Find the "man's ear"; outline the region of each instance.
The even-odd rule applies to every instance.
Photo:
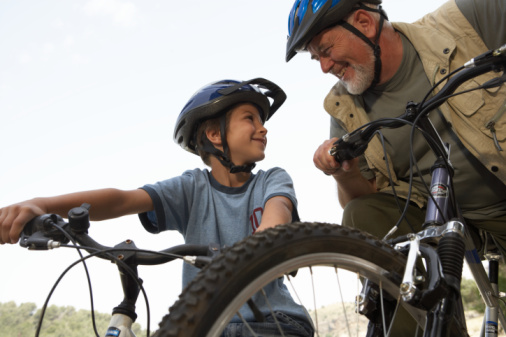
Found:
[[[373,15],[368,11],[360,9],[353,13],[353,26],[363,33],[366,37],[372,40],[376,37],[377,29],[376,21]]]
[[[212,128],[205,131],[207,137],[211,143],[215,146],[220,146],[222,145],[221,134],[220,130],[216,128]]]

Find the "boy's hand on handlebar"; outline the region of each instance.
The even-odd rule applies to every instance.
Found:
[[[14,204],[0,209],[0,244],[10,243],[14,244],[19,241],[20,234],[27,223],[32,219],[37,216],[45,214],[46,212],[33,202],[29,201]]]
[[[331,139],[324,141],[318,148],[315,152],[313,159],[315,166],[323,172],[323,173],[337,177],[348,172],[353,170],[357,168],[358,159],[348,160],[343,161],[342,165],[338,163],[335,159],[329,152],[334,145],[338,138],[331,138]]]

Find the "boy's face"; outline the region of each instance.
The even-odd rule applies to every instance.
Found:
[[[252,163],[263,160],[265,156],[264,152],[267,144],[267,130],[263,125],[260,113],[254,105],[245,103],[238,105],[232,110],[230,114],[227,132],[227,142],[229,147],[231,160],[237,165]]]

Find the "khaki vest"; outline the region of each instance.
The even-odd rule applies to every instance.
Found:
[[[473,91],[450,99],[439,108],[466,148],[500,179],[506,183],[506,89],[503,85],[497,88]],[[474,57],[488,50],[484,43],[457,7],[454,0],[450,0],[436,11],[427,15],[413,24],[393,23],[394,28],[404,34],[412,44],[420,57],[425,71],[432,85],[449,73]],[[351,132],[369,121],[360,96],[349,95],[343,85],[338,82],[331,90],[324,101],[324,108],[347,132]],[[374,138],[365,153],[366,160],[376,175],[376,181],[379,191],[391,193],[387,169],[383,157],[383,151],[379,139]],[[497,76],[496,74],[487,73],[465,83],[456,90],[460,91],[474,87]],[[396,186],[396,193],[407,198],[408,184],[398,180],[392,171],[392,178]],[[425,199],[419,191],[414,190],[410,199],[422,207],[425,203]],[[494,127],[498,142],[505,151],[500,152],[495,145],[492,131]],[[389,157],[389,167],[394,167]],[[442,84],[434,91],[438,92]]]

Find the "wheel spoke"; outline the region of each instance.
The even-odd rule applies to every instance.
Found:
[[[285,274],[286,279],[287,277],[288,283],[289,283],[292,290],[292,294],[295,295],[295,299],[296,298],[298,303],[303,306],[306,307],[302,301],[300,297],[294,284],[293,284],[291,276],[289,274]],[[312,320],[309,314],[306,309],[305,314],[305,315],[308,320],[308,321],[312,321]],[[315,332],[317,337],[319,336],[318,331],[317,327]]]
[[[316,333],[319,337],[319,328],[317,311],[316,296],[315,292],[314,277],[313,273],[312,266],[309,266],[309,270],[311,278],[312,289],[313,293],[313,301],[315,316],[315,321]]]
[[[345,322],[348,333],[350,337],[352,336],[350,328],[350,325],[348,320],[347,311],[345,307],[345,301],[343,297],[342,290],[339,277],[338,270],[337,266],[334,266],[337,283],[340,296],[340,300],[345,318]]]
[[[277,326],[280,333],[281,333],[282,337],[284,337],[284,334],[281,327],[279,322],[270,303],[264,290],[265,289],[261,289],[261,292],[264,298],[264,299],[268,306],[272,316]]]
[[[245,325],[249,331],[253,336],[254,337],[258,337],[256,333],[253,330],[250,325],[243,317],[240,313],[241,312],[237,312],[237,314],[241,320]]]
[[[356,336],[359,336],[360,322],[359,324],[360,317],[359,313],[358,306],[357,302],[355,302],[356,307],[355,311],[356,311],[357,324],[356,325]],[[357,289],[356,293],[359,294],[361,293],[361,277],[359,273],[357,273],[356,276],[356,289]],[[350,335],[351,337],[351,332]]]

